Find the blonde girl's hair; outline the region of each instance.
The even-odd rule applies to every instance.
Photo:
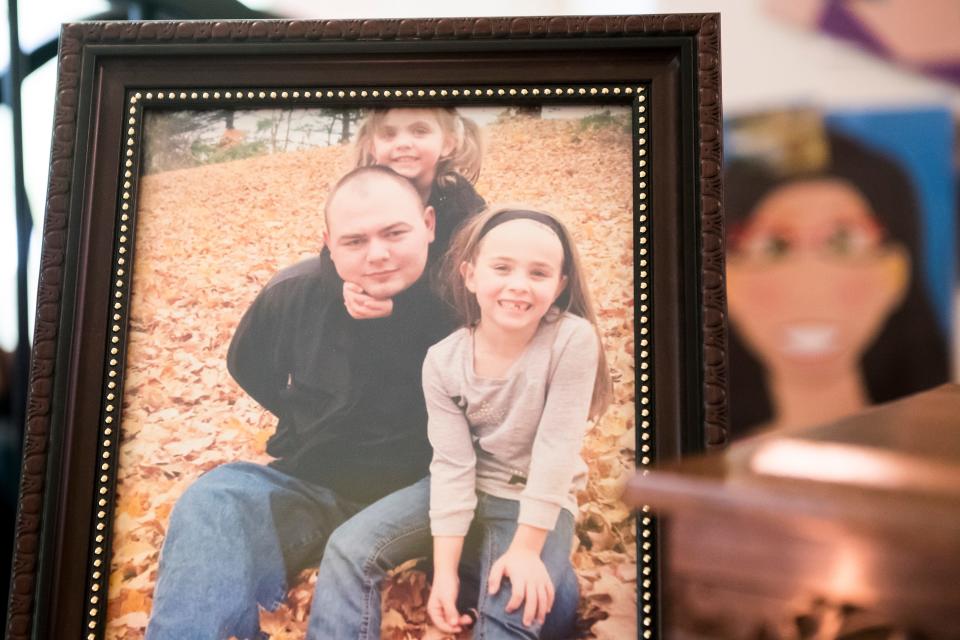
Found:
[[[464,326],[474,326],[480,319],[480,309],[475,296],[464,286],[461,265],[465,263],[475,263],[483,239],[488,231],[498,224],[497,219],[530,219],[544,224],[557,233],[564,251],[564,262],[561,273],[567,278],[566,285],[554,304],[562,311],[582,317],[592,324],[597,335],[599,354],[596,376],[591,403],[589,417],[595,420],[601,416],[609,404],[612,393],[611,379],[591,297],[576,246],[566,226],[554,215],[524,207],[501,207],[488,208],[465,221],[453,237],[449,248],[443,259],[438,284],[442,297],[453,309]]]
[[[453,173],[458,173],[472,183],[476,183],[480,173],[483,153],[480,130],[473,120],[463,116],[454,107],[427,107],[422,110],[432,113],[437,120],[444,136],[454,141],[454,150],[448,155],[440,158],[436,168],[435,181],[442,184],[451,181]],[[380,108],[367,111],[357,133],[355,144],[356,155],[355,166],[360,167],[376,164],[373,152],[374,136],[390,109]]]

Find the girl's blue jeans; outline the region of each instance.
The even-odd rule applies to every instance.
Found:
[[[309,622],[308,639],[374,639],[380,637],[380,585],[386,571],[411,558],[430,555],[432,546],[429,519],[429,477],[385,497],[359,513],[335,530],[329,539],[321,563]],[[519,502],[480,493],[473,527],[467,537],[460,569],[461,585],[460,609],[476,608],[479,615],[473,637],[477,640],[509,638],[568,638],[572,636],[579,596],[578,584],[570,562],[575,520],[569,512],[562,510],[556,527],[548,536],[541,557],[555,586],[555,603],[543,628],[536,624],[526,628],[522,622],[523,607],[509,614],[505,609],[511,595],[510,583],[505,579],[496,595],[487,595],[487,579],[492,563],[507,551],[517,527]]]
[[[343,499],[328,489],[304,483],[268,466],[241,462],[221,466],[200,477],[178,501],[172,513],[162,553],[146,640],[216,640],[234,637],[242,640],[266,637],[260,632],[258,605],[272,610],[284,599],[290,578],[305,568],[321,564],[306,637],[316,639],[380,638],[380,586],[387,570],[410,558],[430,555],[428,478],[366,506]],[[522,626],[522,610],[508,615],[503,608],[510,595],[508,580],[494,597],[486,597],[486,577],[493,561],[506,550],[516,527],[517,502],[481,494],[474,527],[468,536],[461,573],[462,608],[474,606],[481,612],[474,638],[563,638],[571,636],[578,602],[577,582],[569,561],[573,532],[573,517],[564,510],[541,555],[556,586],[556,601],[544,629]]]

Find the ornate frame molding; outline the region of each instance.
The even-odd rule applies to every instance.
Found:
[[[76,159],[84,87],[92,81],[83,75],[88,56],[104,55],[114,46],[192,43],[200,47],[213,44],[357,42],[497,41],[505,44],[524,39],[612,39],[636,36],[675,37],[692,41],[695,52],[695,105],[698,115],[697,195],[699,211],[701,330],[702,398],[702,443],[686,443],[689,449],[722,447],[728,439],[724,242],[720,173],[722,167],[719,17],[715,14],[686,15],[472,18],[389,20],[250,21],[77,23],[65,25],[61,34],[56,105],[41,262],[20,499],[6,633],[11,640],[31,638],[41,549],[41,526],[51,451],[51,419],[54,412],[55,376],[62,315],[75,311],[63,304],[64,284],[71,278],[67,265],[69,211],[76,192],[74,163]]]

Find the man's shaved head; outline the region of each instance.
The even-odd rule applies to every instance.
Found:
[[[369,166],[352,171],[339,181],[332,191],[325,208],[326,228],[324,243],[340,277],[346,282],[357,285],[368,295],[377,299],[391,298],[416,282],[423,273],[428,256],[429,245],[434,239],[435,212],[432,207],[425,206],[419,192],[408,179],[385,167]]]
[[[341,178],[330,191],[325,204],[324,211],[325,220],[328,230],[330,225],[330,210],[335,199],[343,192],[347,192],[354,197],[364,197],[370,195],[372,192],[383,188],[385,182],[391,181],[412,195],[421,210],[426,206],[423,199],[413,183],[390,168],[382,165],[372,165],[354,169]]]

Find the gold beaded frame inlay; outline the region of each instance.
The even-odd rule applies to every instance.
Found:
[[[629,104],[632,108],[633,133],[635,141],[633,175],[634,209],[634,308],[636,432],[636,465],[645,476],[655,460],[652,354],[653,344],[651,255],[648,120],[646,87],[629,85],[551,85],[511,87],[474,86],[431,88],[392,87],[296,88],[219,88],[143,89],[129,92],[126,103],[115,234],[106,356],[98,449],[92,552],[89,562],[85,612],[86,640],[102,639],[105,621],[114,490],[117,474],[126,335],[129,313],[130,271],[134,246],[136,189],[143,144],[141,132],[145,107],[178,105],[186,108],[216,105],[261,108],[296,105],[308,106],[385,107],[397,104],[502,104],[504,100],[521,103],[588,104],[599,100]],[[656,524],[646,505],[638,516],[638,630],[644,639],[655,637],[657,626],[655,534]]]

